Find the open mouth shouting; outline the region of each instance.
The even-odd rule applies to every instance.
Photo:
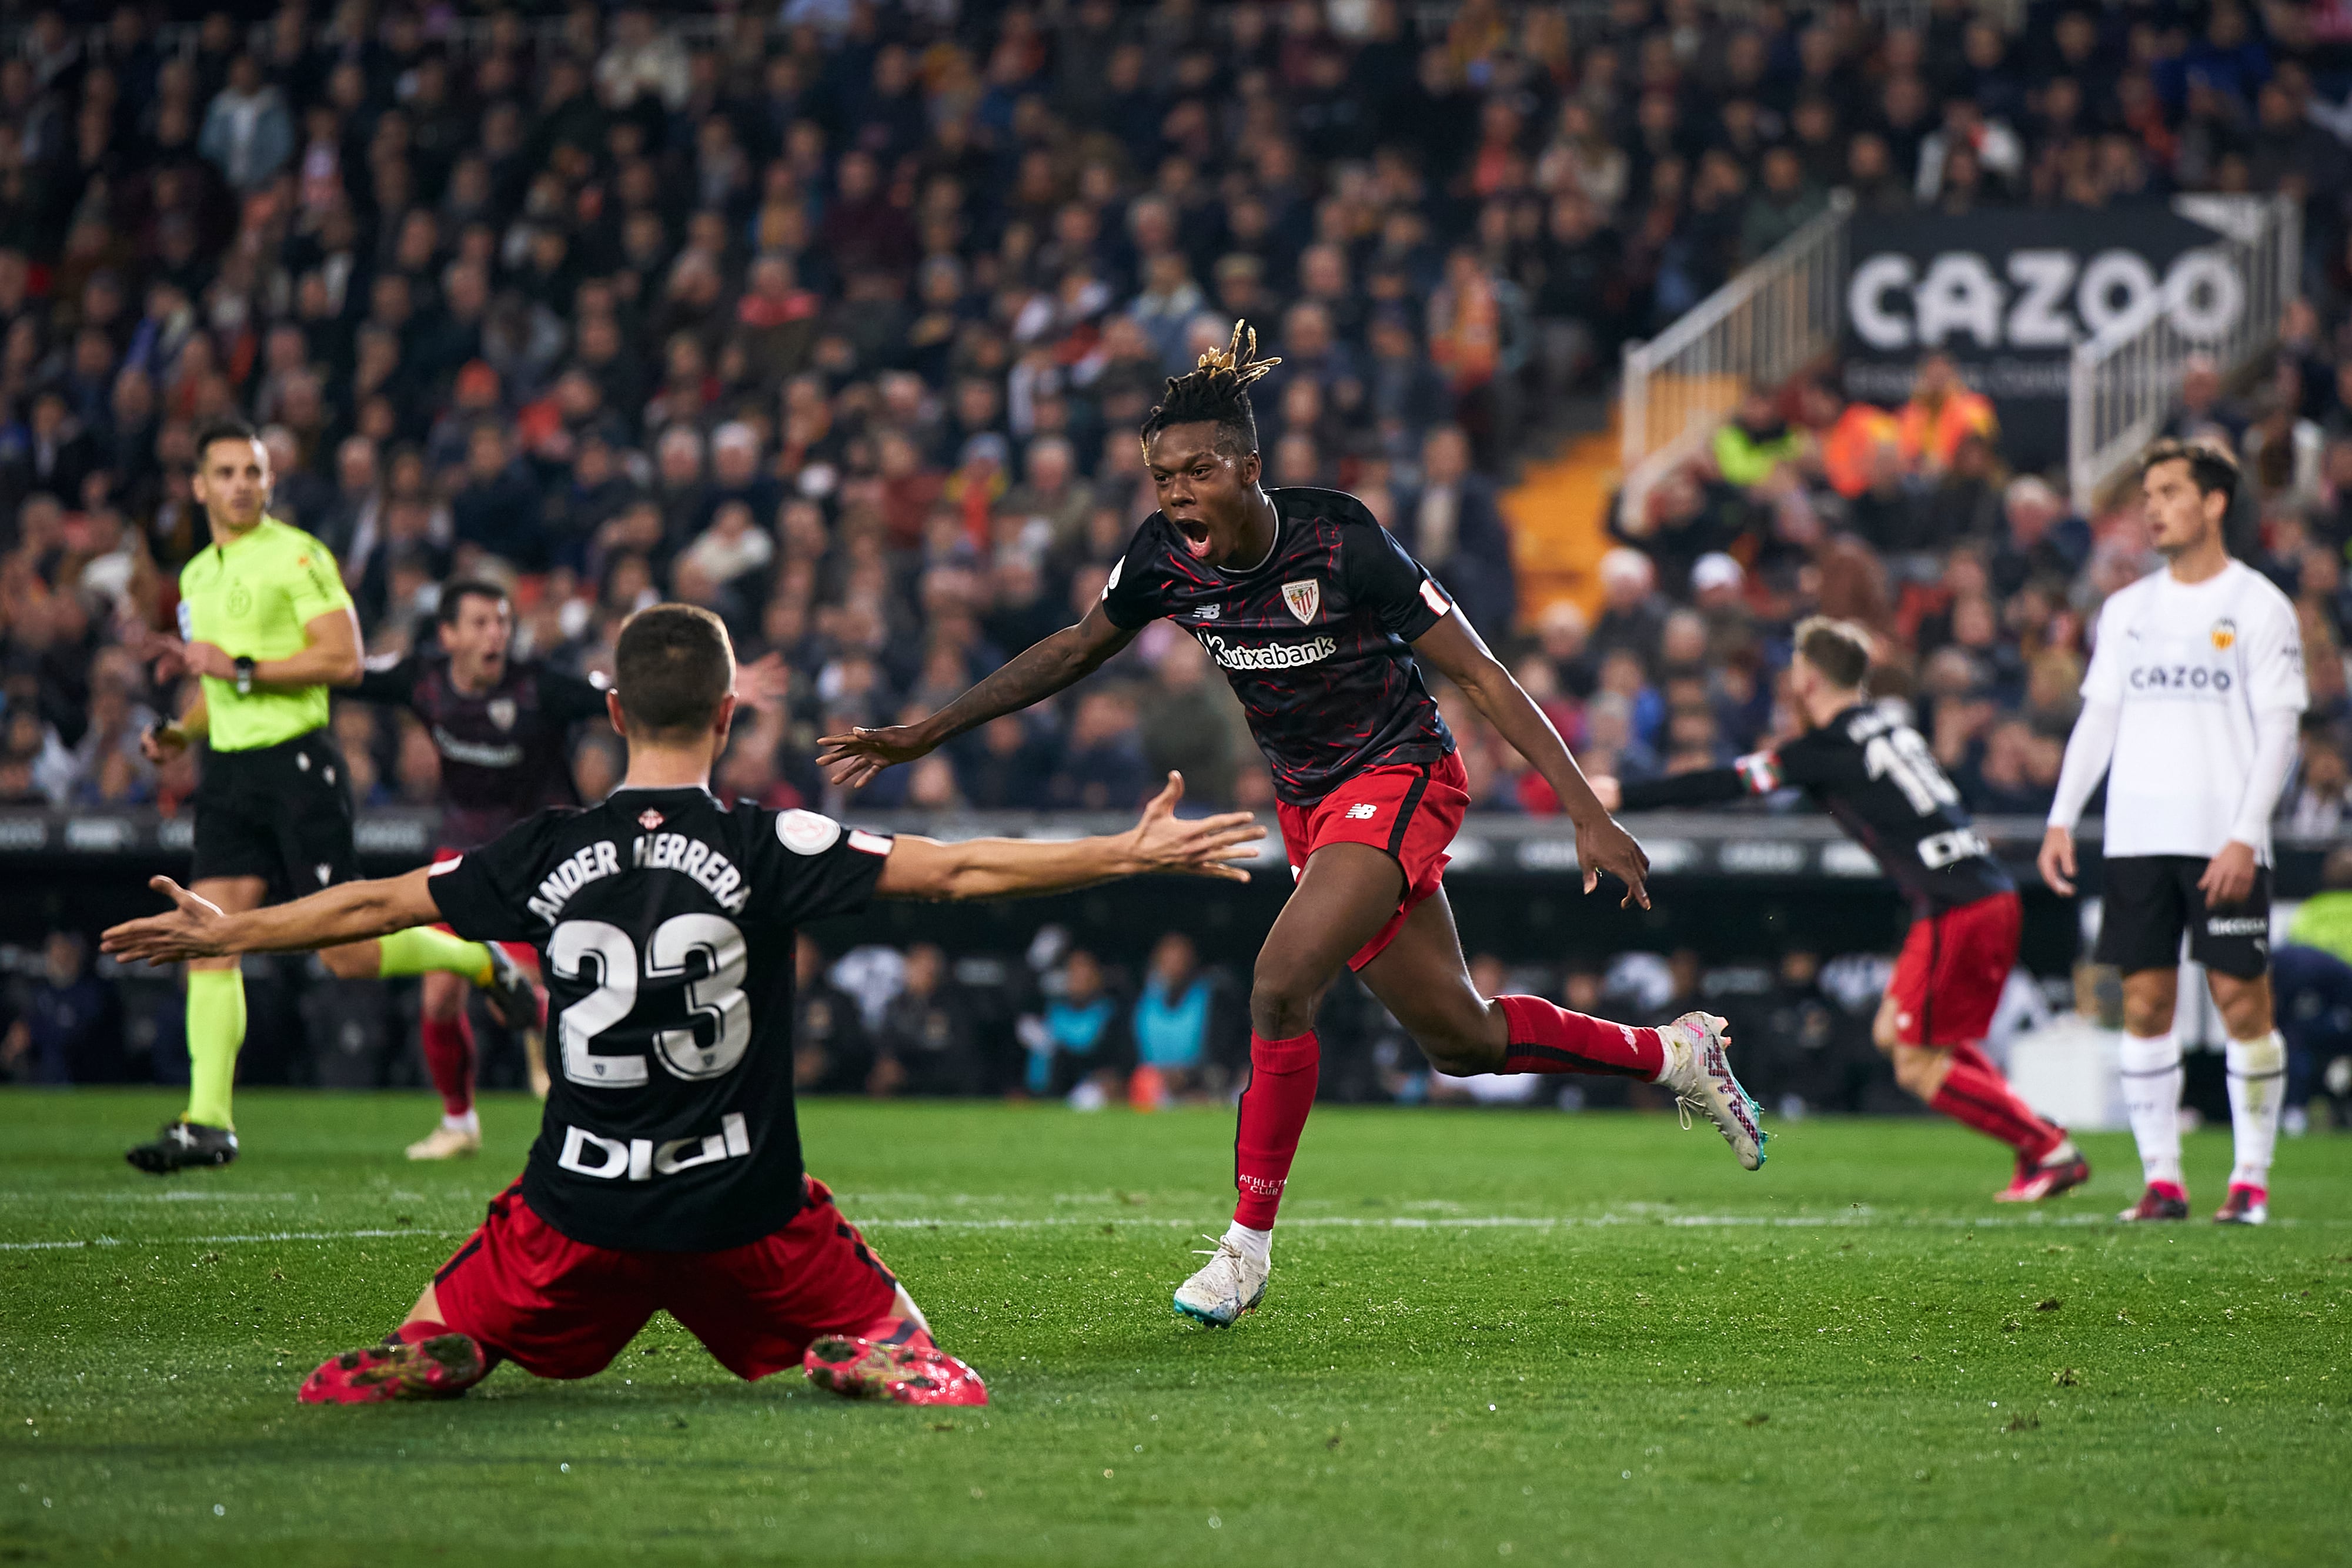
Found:
[[[1189,554],[1196,560],[1206,560],[1212,547],[1210,532],[1204,521],[1196,516],[1172,516],[1169,519],[1177,529]]]

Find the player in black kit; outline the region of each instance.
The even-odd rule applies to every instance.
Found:
[[[1978,832],[1925,740],[1914,728],[1868,700],[1864,690],[1873,651],[1866,631],[1816,616],[1797,626],[1788,686],[1804,733],[1785,743],[1738,759],[1734,765],[1635,783],[1596,778],[1595,790],[1612,810],[1719,803],[1798,787],[1813,795],[1913,901],[1916,915],[1874,1026],[1874,1039],[1891,1057],[1899,1084],[1937,1110],[2013,1147],[2017,1168],[1998,1201],[2035,1202],[2086,1182],[2091,1169],[2069,1137],[2021,1102],[1980,1048],[2016,959],[2022,911],[2013,883]]]
[[[592,682],[510,656],[514,617],[506,590],[485,580],[456,580],[443,586],[436,614],[436,650],[369,664],[351,693],[362,700],[408,708],[423,722],[439,754],[443,815],[437,862],[491,841],[524,818],[549,806],[577,804],[567,747],[573,725],[604,719],[606,694]],[[410,1159],[427,1160],[472,1155],[481,1145],[475,1105],[476,1051],[461,977],[433,972],[424,977],[420,1030],[425,1067],[445,1108],[438,1126],[406,1150]],[[519,985],[492,994],[501,1021],[523,1031],[534,1092],[545,1095],[541,998],[524,967],[536,964],[527,946],[490,946],[495,957],[515,972]]]
[[[1175,775],[1130,831],[1070,842],[880,838],[807,811],[719,805],[707,787],[735,712],[733,656],[722,623],[701,608],[661,604],[631,616],[619,637],[608,710],[631,753],[625,783],[599,806],[538,813],[483,848],[394,879],[348,883],[314,898],[233,916],[157,877],[178,909],[107,932],[107,951],[149,961],[318,947],[442,920],[481,941],[528,940],[544,946],[561,1063],[523,1177],[491,1202],[487,1221],[445,1264],[385,1343],[329,1359],[302,1385],[305,1403],[362,1403],[459,1394],[505,1357],[542,1376],[585,1377],[607,1365],[656,1310],[667,1310],[736,1374],[751,1380],[797,1364],[835,1392],[919,1404],[985,1404],[978,1375],[934,1344],[917,1306],[803,1167],[792,1093],[795,925],[861,907],[871,896],[965,900],[1049,892],[1152,871],[1246,879],[1236,866],[1263,835],[1242,812],[1187,822],[1172,814],[1182,789]]]
[[[819,758],[835,783],[855,787],[972,728],[1065,689],[1128,645],[1152,619],[1170,617],[1192,633],[1226,674],[1272,770],[1296,890],[1261,949],[1252,989],[1252,1078],[1238,1112],[1235,1219],[1205,1266],[1176,1291],[1176,1309],[1204,1322],[1225,1325],[1258,1303],[1270,1269],[1270,1230],[1315,1092],[1320,1050],[1311,1028],[1319,999],[1344,965],[1351,967],[1438,1067],[1452,1073],[1579,1072],[1631,1076],[1667,1084],[1685,1106],[1709,1115],[1747,1169],[1761,1166],[1763,1135],[1723,1056],[1724,1021],[1695,1012],[1663,1030],[1633,1029],[1566,1011],[1537,997],[1484,998],[1471,983],[1440,879],[1468,801],[1466,775],[1419,671],[1423,659],[1445,674],[1553,788],[1572,821],[1588,893],[1605,870],[1628,884],[1624,903],[1646,905],[1646,856],[1599,803],[1553,727],[1454,610],[1450,597],[1354,497],[1320,488],[1264,489],[1256,428],[1245,389],[1272,367],[1237,324],[1231,347],[1170,383],[1140,433],[1160,509],[1143,523],[1084,620],[1041,641],[924,722],[826,737]]]

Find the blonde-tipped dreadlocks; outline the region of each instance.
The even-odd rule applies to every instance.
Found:
[[[1168,380],[1161,402],[1151,410],[1140,427],[1139,437],[1146,444],[1158,431],[1175,424],[1209,422],[1218,425],[1217,449],[1244,456],[1259,451],[1254,413],[1246,390],[1283,361],[1277,357],[1258,359],[1255,331],[1237,319],[1228,348],[1201,354],[1195,371]]]

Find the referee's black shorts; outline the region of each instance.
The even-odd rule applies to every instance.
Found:
[[[2271,870],[2258,864],[2252,892],[2238,904],[2210,910],[2198,883],[2210,862],[2196,856],[2151,855],[2108,858],[2104,862],[2101,928],[2095,950],[2095,961],[2115,966],[2126,973],[2178,967],[2183,934],[2189,936],[2189,956],[2211,971],[2240,979],[2253,979],[2266,973],[2270,957]]]
[[[360,877],[353,841],[353,803],[347,766],[330,732],[322,727],[278,745],[238,751],[208,751],[203,761],[194,806],[193,879],[254,875],[267,880],[272,903]]]

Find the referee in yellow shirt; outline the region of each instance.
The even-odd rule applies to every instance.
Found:
[[[331,554],[316,538],[265,515],[272,480],[267,451],[250,426],[223,422],[201,433],[192,494],[206,513],[212,540],[182,570],[178,639],[161,638],[155,653],[201,677],[201,691],[179,719],[152,730],[144,746],[156,761],[201,738],[207,747],[195,800],[192,891],[226,911],[240,912],[358,877],[349,772],[329,728],[331,685],[357,680],[362,660],[356,615]],[[236,1059],[246,1031],[246,1007],[238,960],[233,958],[191,961],[187,979],[186,1028],[192,1084],[186,1113],[125,1156],[136,1167],[156,1175],[231,1163],[238,1153],[231,1113]],[[495,950],[437,930],[417,929],[321,953],[329,969],[346,978],[450,970],[493,990],[492,1003],[506,1016],[536,1016],[528,976]]]

